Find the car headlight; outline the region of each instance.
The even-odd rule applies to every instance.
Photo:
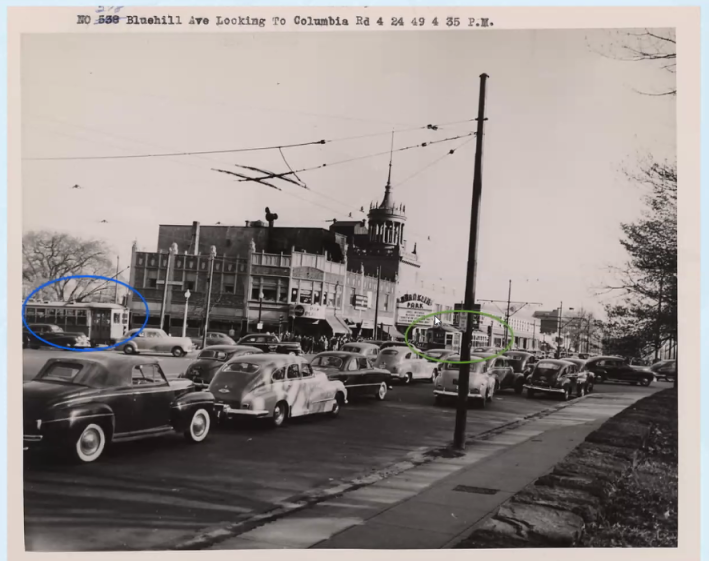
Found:
[[[39,418],[36,422],[37,430],[40,430],[42,425],[42,420],[40,419]]]

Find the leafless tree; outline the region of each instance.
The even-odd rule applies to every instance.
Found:
[[[53,299],[59,301],[81,301],[107,290],[115,290],[115,283],[98,279],[64,279],[69,276],[91,275],[111,277],[115,274],[110,250],[104,241],[93,239],[85,240],[68,234],[48,231],[32,231],[25,234],[22,241],[23,263],[23,284],[28,293],[47,282],[59,279],[63,279],[50,285],[38,293],[39,297]]]
[[[592,50],[605,57],[624,62],[641,62],[655,65],[663,71],[673,75],[676,73],[676,33],[674,29],[642,29],[638,30],[616,30],[607,32],[608,38],[603,40],[603,45],[599,47],[591,46]],[[676,96],[676,86],[673,85],[657,93],[647,92],[638,92],[644,95],[661,96]]]

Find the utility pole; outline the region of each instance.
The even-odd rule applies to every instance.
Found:
[[[475,302],[475,290],[477,267],[477,253],[479,222],[479,215],[482,191],[482,163],[485,114],[486,82],[488,75],[483,73],[480,77],[480,85],[477,124],[476,143],[470,231],[464,306],[464,310],[472,310]],[[461,361],[458,380],[458,396],[453,446],[462,451],[465,447],[469,385],[470,363],[473,325],[473,321],[467,321],[466,326],[462,339],[462,346],[460,356]]]
[[[376,300],[375,307],[374,330],[374,340],[379,340],[378,314],[379,306],[380,285],[381,275],[381,265],[377,269],[377,277]]]
[[[656,362],[658,358],[661,340],[661,313],[662,309],[663,289],[663,285],[664,279],[662,276],[660,279],[660,288],[658,305],[657,314],[656,326],[655,349],[655,353],[654,358]]]
[[[206,347],[210,311],[211,303],[211,297],[213,277],[214,262],[216,255],[216,247],[211,245],[210,251],[208,284],[204,331],[202,339],[202,348]]]
[[[117,256],[116,276],[115,277],[117,281],[120,273],[120,258],[121,257]],[[118,283],[114,283],[115,285],[115,294],[114,296],[115,304],[118,304],[119,301],[118,296]]]
[[[561,342],[562,320],[563,300],[560,304],[558,322],[558,333],[557,344],[556,359],[560,358],[561,354],[561,350],[560,348]]]
[[[508,294],[506,314],[505,319],[505,323],[509,325],[510,313],[511,289],[512,280],[510,279],[509,281]],[[505,325],[505,331],[503,348],[507,348],[508,336],[508,327],[509,326]]]
[[[168,290],[170,285],[170,275],[172,259],[172,255],[177,253],[178,249],[177,244],[173,243],[169,248],[166,272],[164,284],[163,298],[162,300],[160,322],[160,328],[169,333],[169,329],[165,329],[165,320],[167,301]]]

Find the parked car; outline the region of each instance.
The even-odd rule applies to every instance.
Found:
[[[432,363],[422,357],[407,347],[396,346],[392,346],[381,350],[374,363],[374,367],[388,370],[394,378],[401,382],[408,384],[415,380],[424,379],[432,382],[438,373],[438,363]]]
[[[455,351],[450,349],[433,349],[425,351],[425,356],[444,361],[453,360],[449,357],[459,354]],[[430,362],[437,363],[436,360],[425,359]]]
[[[410,346],[404,341],[387,341],[382,343],[379,347],[380,351],[388,348],[397,347],[405,348]],[[410,345],[417,348],[413,342],[410,342]]]
[[[585,366],[587,361],[576,358],[566,358],[565,361],[578,365],[577,395],[580,397],[593,391],[595,376],[591,371],[587,370]]]
[[[217,345],[238,345],[231,337],[223,333],[215,332],[208,332],[207,335],[205,348],[206,347]],[[203,345],[203,337],[191,337],[194,349],[202,349]]]
[[[49,359],[33,380],[23,385],[23,433],[24,449],[53,449],[69,451],[78,462],[87,463],[97,461],[110,443],[162,435],[172,432],[182,433],[189,442],[201,442],[208,436],[214,399],[210,393],[197,390],[189,380],[167,380],[157,359],[147,357],[131,357],[102,353],[91,353],[91,357],[86,356]]]
[[[507,389],[512,389],[518,394],[522,393],[524,384],[524,375],[521,373],[516,373],[508,356],[495,356],[495,353],[482,353],[474,353],[477,358],[484,358],[491,375],[495,378],[496,382],[495,392],[498,392]]]
[[[677,362],[675,358],[671,360],[661,360],[650,367],[650,369],[658,379],[663,379],[666,381],[674,381],[677,376]]]
[[[534,366],[539,359],[532,353],[521,351],[508,351],[503,354],[510,359],[510,364],[516,373],[522,373],[526,379],[533,370]]]
[[[496,379],[491,373],[489,361],[471,363],[470,368],[468,400],[474,403],[483,409],[487,403],[492,402],[495,393]],[[458,378],[461,364],[446,363],[441,366],[440,374],[436,379],[434,393],[436,403],[440,404],[448,400],[458,398]],[[455,361],[460,361],[460,355],[451,355],[448,360]],[[470,360],[484,358],[473,355]]]
[[[209,386],[209,391],[216,397],[215,412],[218,420],[224,420],[237,417],[268,418],[277,428],[291,418],[312,414],[327,413],[332,416],[337,416],[342,404],[346,403],[347,391],[343,383],[337,380],[329,380],[326,374],[314,371],[305,358],[291,355],[266,354],[237,357],[228,360],[217,373]]]
[[[23,348],[27,348],[38,349],[42,346],[47,346],[47,344],[36,337],[38,336],[48,342],[59,346],[75,348],[87,348],[91,347],[90,341],[86,334],[79,332],[75,333],[63,331],[59,326],[51,324],[29,324],[30,330],[23,326]]]
[[[527,390],[527,398],[533,398],[536,393],[551,394],[559,396],[564,400],[570,399],[577,391],[578,369],[577,365],[564,360],[554,359],[543,359],[535,365],[534,369],[524,385]]]
[[[373,396],[380,400],[384,400],[391,382],[391,374],[386,369],[375,368],[369,358],[358,353],[338,351],[329,351],[317,354],[309,363],[315,372],[323,372],[332,380],[339,380],[344,384],[350,397]]]
[[[372,360],[376,359],[379,352],[379,347],[375,344],[367,342],[351,342],[343,345],[339,350],[344,352],[348,352],[355,353],[368,357]]]
[[[188,367],[185,373],[181,374],[180,377],[188,379],[194,383],[198,388],[207,389],[217,371],[222,367],[225,362],[234,357],[258,354],[262,354],[263,350],[253,347],[233,344],[211,346],[201,351],[197,357]]]
[[[278,336],[271,334],[251,334],[243,337],[236,343],[239,345],[252,346],[260,349],[266,353],[271,353],[295,355],[300,355],[304,353],[299,342],[282,342]]]
[[[181,357],[193,350],[193,344],[190,338],[184,337],[174,337],[169,335],[161,329],[151,328],[146,328],[141,331],[140,329],[134,329],[127,332],[123,340],[124,341],[130,338],[137,333],[137,337],[125,343],[119,342],[115,349],[129,355],[136,354],[143,352],[164,353],[170,353],[176,357]]]
[[[644,386],[650,386],[655,378],[654,372],[648,367],[631,365],[624,359],[618,357],[600,356],[588,360],[585,365],[586,369],[594,373],[595,377],[595,383],[604,383],[608,381],[621,382],[629,383],[635,385],[640,384]]]

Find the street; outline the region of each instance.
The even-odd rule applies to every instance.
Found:
[[[451,441],[455,415],[454,406],[434,406],[431,383],[418,383],[411,386],[394,386],[383,403],[368,399],[347,404],[337,420],[315,416],[292,421],[287,427],[275,430],[258,423],[241,423],[213,429],[207,441],[193,448],[180,435],[114,445],[98,463],[78,466],[48,458],[26,458],[24,479],[26,548],[35,551],[139,550],[158,547],[189,538],[200,530],[242,520],[282,505],[306,491],[343,482],[384,469],[423,449],[443,446]],[[485,410],[469,409],[467,429],[471,437],[515,420],[560,405],[557,400],[546,398],[531,399],[506,391],[496,395],[494,403]],[[65,351],[24,350],[24,381],[32,378],[47,358],[66,355]],[[668,384],[656,383],[649,388],[607,384],[596,386],[596,393],[632,392],[651,393]],[[192,357],[179,358],[165,357],[161,363],[170,378],[185,370]]]

